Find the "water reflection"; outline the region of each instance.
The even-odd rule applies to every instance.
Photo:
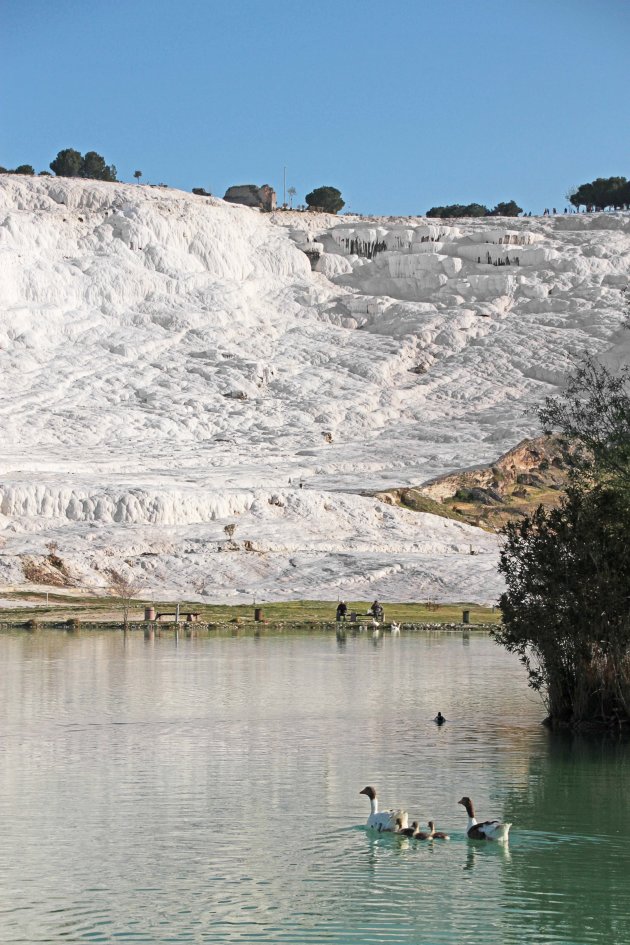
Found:
[[[505,879],[506,893],[527,903],[529,908],[523,910],[523,926],[552,942],[568,941],[620,943],[630,941],[630,896],[627,883],[628,845],[630,838],[630,797],[625,787],[630,775],[630,747],[626,742],[613,739],[546,733],[544,749],[529,758],[527,780],[510,792],[508,806],[520,823],[520,850],[513,869]]]
[[[479,858],[484,857],[498,857],[506,864],[511,861],[511,855],[509,842],[495,842],[467,841],[467,849],[465,861],[463,869],[468,871],[474,868]]]
[[[5,883],[0,895],[0,937],[3,941],[234,942],[431,945],[551,943],[578,945],[620,945],[630,940],[627,876],[630,865],[629,755],[625,744],[553,736],[539,724],[544,711],[528,690],[519,664],[484,637],[441,634],[373,638],[371,634],[240,635],[147,633],[0,635],[0,706],[4,723],[0,735],[0,815],[3,826],[0,865]],[[375,783],[385,806],[406,806],[410,820],[434,820],[452,836],[449,842],[429,843],[368,832],[358,789]],[[465,816],[456,801],[464,794],[472,796],[481,815],[513,821],[510,845],[470,843],[465,836]],[[440,728],[433,720],[439,707],[449,722]]]

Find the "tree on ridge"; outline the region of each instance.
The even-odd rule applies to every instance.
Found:
[[[305,201],[309,208],[317,208],[330,213],[336,214],[345,206],[345,202],[342,198],[341,193],[338,189],[330,186],[321,186],[306,195]]]
[[[516,217],[520,215],[523,211],[513,199],[507,202],[500,202],[489,212],[489,216],[501,216]]]
[[[63,177],[78,177],[115,182],[117,178],[115,165],[106,165],[104,158],[95,151],[90,151],[84,156],[73,148],[61,150],[49,166],[56,176]]]
[[[582,205],[588,210],[593,209],[602,211],[609,207],[620,209],[630,206],[630,182],[624,177],[599,178],[589,183],[585,183],[576,188],[571,189],[566,196],[570,203],[579,210]]]
[[[53,162],[50,162],[50,169],[54,172],[56,176],[67,177],[77,177],[81,175],[82,161],[82,155],[74,149],[70,148],[59,151]]]

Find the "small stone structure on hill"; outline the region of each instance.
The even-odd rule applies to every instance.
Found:
[[[253,184],[247,184],[243,185],[236,185],[229,187],[224,196],[224,200],[231,203],[235,203],[267,211],[272,211],[276,209],[277,202],[276,193],[270,185],[266,184],[259,187]]]

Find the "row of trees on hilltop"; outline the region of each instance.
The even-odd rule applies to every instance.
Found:
[[[104,158],[95,151],[90,151],[83,155],[75,149],[69,148],[60,151],[49,166],[56,176],[63,177],[74,177],[115,182],[117,181],[117,171],[114,165],[107,165]],[[0,167],[0,173],[19,174],[33,176],[37,173],[31,164],[23,164],[13,169]],[[40,171],[39,176],[51,176],[49,171]],[[141,176],[141,172],[136,171],[134,175],[137,179]]]
[[[610,177],[608,178],[599,178],[589,183],[585,183],[567,193],[567,198],[571,204],[579,210],[583,205],[587,211],[594,210],[604,210],[610,207],[617,210],[630,208],[630,182],[624,177]]]
[[[95,151],[89,151],[84,156],[75,149],[69,148],[60,151],[49,166],[56,176],[63,177],[75,177],[108,181],[113,182],[117,181],[117,171],[114,165],[107,165],[104,158]]]
[[[595,210],[603,211],[609,208],[617,210],[630,208],[630,182],[623,176],[600,178],[571,189],[566,195],[566,199],[578,210],[583,207],[588,211]],[[92,150],[83,155],[72,147],[60,150],[49,166],[57,177],[72,177],[117,182],[117,171],[115,165],[106,163],[103,156]],[[523,211],[514,200],[500,202],[492,209],[480,203],[458,204],[431,207],[425,215],[430,218],[493,217],[518,217]],[[311,209],[317,209],[336,214],[346,205],[338,188],[330,186],[320,186],[305,196],[305,203]],[[12,170],[0,166],[0,173],[20,174],[32,176],[37,173],[31,164],[22,164]],[[136,171],[134,176],[138,182],[143,172]],[[292,203],[296,188],[289,188]],[[40,171],[40,176],[50,176],[49,171]],[[203,190],[194,187],[193,192]]]
[[[11,169],[0,166],[0,173],[13,174],[32,176],[36,173],[32,165],[23,164]],[[46,172],[40,172],[46,176],[53,176]]]
[[[516,217],[523,212],[514,200],[506,202],[500,202],[492,209],[480,204],[476,203],[465,205],[456,204],[452,205],[432,207],[426,214],[427,217],[440,218],[477,217],[502,216]]]

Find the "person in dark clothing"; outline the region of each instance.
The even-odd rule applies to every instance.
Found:
[[[383,620],[383,608],[379,601],[375,600],[371,606],[370,612],[375,620]]]
[[[345,621],[347,613],[347,605],[345,601],[340,601],[337,607],[336,614],[336,620],[339,621],[343,620]]]

